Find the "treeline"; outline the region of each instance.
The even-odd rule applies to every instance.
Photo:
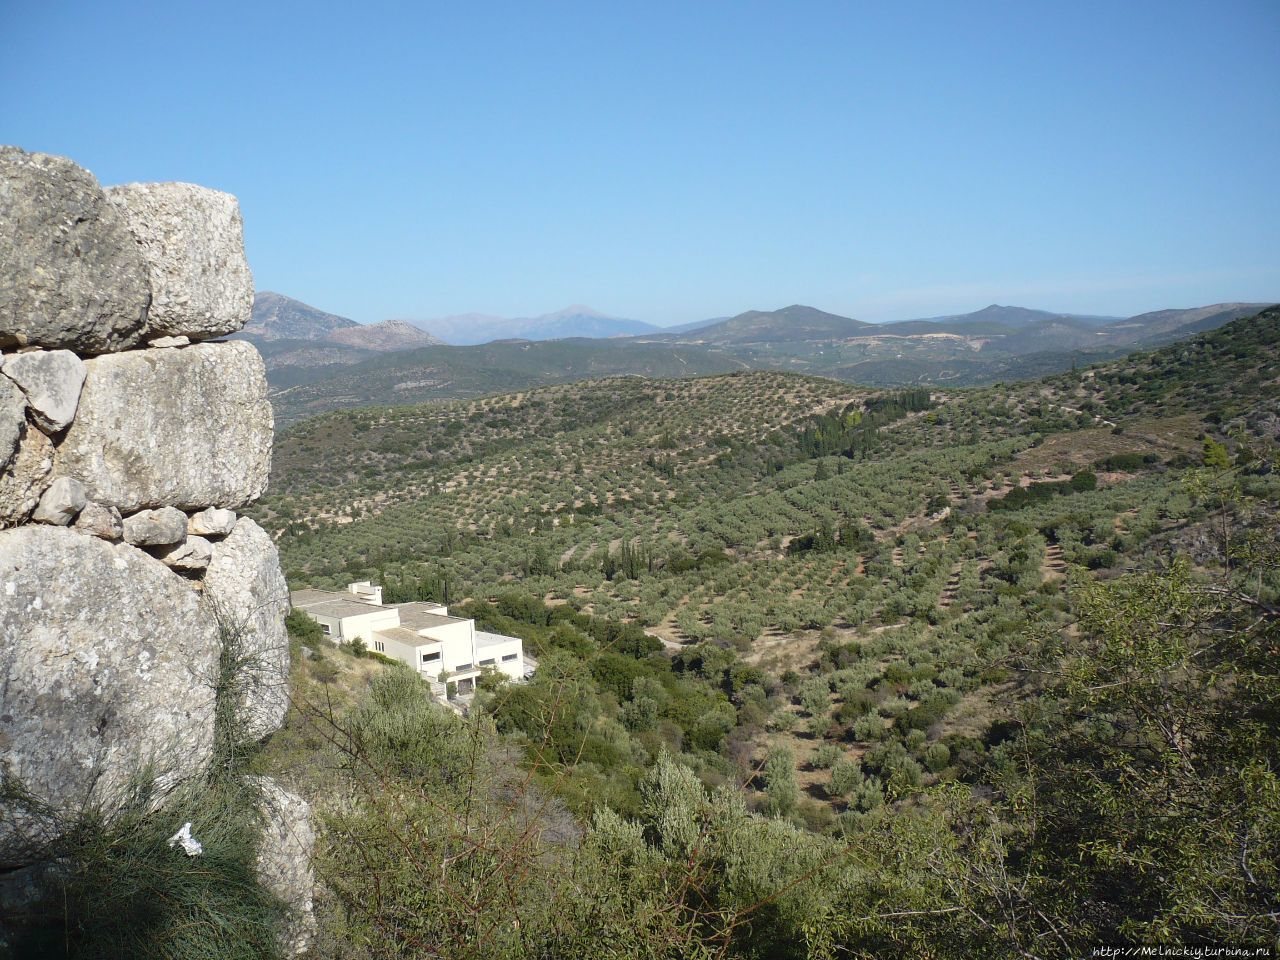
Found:
[[[799,439],[800,452],[806,458],[811,459],[839,454],[856,460],[876,445],[878,429],[911,413],[932,409],[933,403],[928,389],[919,388],[900,391],[869,399],[865,404],[865,410],[854,404],[849,404],[840,411],[819,415],[802,432]]]
[[[866,524],[859,520],[847,520],[837,527],[828,522],[823,522],[817,531],[798,536],[787,545],[787,553],[793,555],[807,552],[826,553],[833,553],[840,549],[852,550],[865,548],[875,544],[874,534]]]
[[[1007,510],[1018,510],[1030,505],[1044,503],[1058,496],[1095,490],[1097,486],[1097,475],[1091,470],[1080,470],[1066,480],[1033,482],[1024,487],[1015,487],[1002,497],[991,499],[987,508],[994,511]]]

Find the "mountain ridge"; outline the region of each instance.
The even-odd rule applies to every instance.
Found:
[[[505,318],[481,313],[467,313],[420,321],[410,321],[419,329],[428,330],[451,345],[476,345],[492,341],[517,339],[539,341],[584,337],[597,339],[644,334],[660,329],[651,324],[606,314],[582,304],[573,304],[562,309],[530,317]]]

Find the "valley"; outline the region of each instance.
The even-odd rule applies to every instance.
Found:
[[[276,533],[290,582],[330,588],[369,578],[399,597],[453,602],[488,629],[523,636],[545,667],[509,704],[498,690],[488,704],[501,728],[542,743],[528,700],[551,704],[562,692],[564,676],[549,667],[584,652],[558,634],[567,617],[625,626],[623,659],[603,646],[592,668],[590,721],[567,743],[552,743],[565,759],[584,749],[598,759],[556,768],[556,789],[587,813],[601,796],[623,811],[636,809],[639,778],[661,748],[673,751],[708,784],[743,783],[754,806],[767,811],[779,803],[762,771],[772,756],[794,757],[802,789],[784,810],[818,832],[829,832],[909,789],[959,778],[990,749],[989,729],[1006,717],[1031,637],[1073,632],[1076,615],[1065,585],[1146,569],[1171,538],[1204,535],[1187,492],[1187,471],[1201,462],[1204,436],[1275,438],[1278,310],[1183,345],[1021,385],[971,390],[881,391],[792,374],[753,370],[691,379],[605,378],[459,402],[334,412],[299,423],[279,436],[270,493],[258,506],[259,521]],[[681,703],[653,695],[652,719],[632,720],[641,686],[632,658],[664,665],[654,683],[684,685]]]

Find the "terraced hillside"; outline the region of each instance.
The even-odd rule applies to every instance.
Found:
[[[688,674],[720,677],[729,699],[693,720],[677,740],[708,782],[738,779],[764,804],[769,783],[752,774],[772,754],[794,757],[805,819],[819,829],[837,815],[874,806],[893,777],[924,784],[946,777],[982,751],[1029,638],[1068,629],[1075,617],[1062,587],[1070,577],[1108,578],[1147,565],[1157,545],[1202,544],[1207,536],[1185,480],[1206,454],[1206,439],[1236,453],[1253,442],[1274,442],[1280,422],[1280,311],[1273,310],[1181,345],[1029,384],[945,393],[870,391],[831,381],[762,371],[682,380],[608,379],[454,403],[331,413],[299,424],[280,436],[271,488],[259,517],[277,532],[290,581],[326,587],[371,577],[403,597],[466,598],[481,621],[545,644],[546,611],[565,606],[602,620],[639,626]],[[605,775],[615,793],[633,789],[638,768],[623,766]],[[757,678],[758,693],[735,694],[734,671]],[[689,739],[714,745],[709,754],[691,750]],[[625,688],[611,710],[628,709]],[[1273,476],[1250,481],[1274,489]]]
[[[324,411],[376,405],[395,405],[452,400],[610,376],[681,377],[728,372],[747,368],[745,361],[696,346],[636,343],[626,340],[573,339],[541,342],[505,341],[476,346],[436,346],[373,357],[362,362],[279,367],[269,372],[277,424],[283,425]]]

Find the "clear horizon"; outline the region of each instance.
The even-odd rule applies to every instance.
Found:
[[[222,188],[240,197],[256,284],[359,322],[482,313],[506,317],[537,315],[533,304],[587,303],[608,314],[665,326],[798,303],[876,323],[973,311],[993,302],[1070,313],[1117,315],[1280,296],[1280,196],[1271,166],[1280,144],[1280,5],[1267,1],[1044,5],[931,3],[895,10],[838,3],[581,4],[367,5],[354,17],[345,5],[229,2],[210,8],[138,2],[23,5],[8,11],[0,70],[0,142],[71,157],[108,183],[178,179]]]

